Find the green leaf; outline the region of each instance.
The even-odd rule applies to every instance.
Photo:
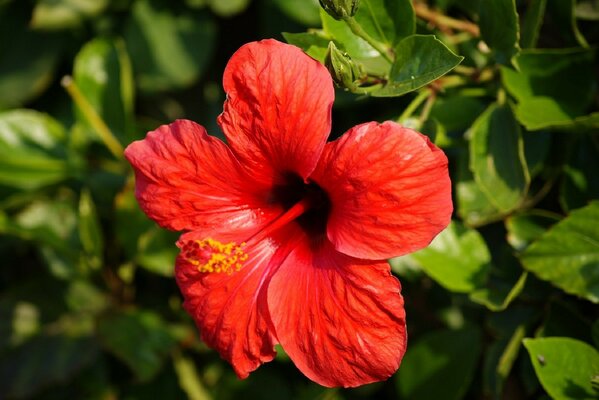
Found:
[[[402,39],[415,33],[415,15],[411,0],[361,0],[355,19],[364,30],[373,38],[379,42],[383,43],[390,48],[394,48]]]
[[[532,242],[540,238],[545,231],[552,225],[560,220],[560,216],[544,210],[532,210],[512,215],[505,220],[505,224],[507,231],[507,241],[512,247],[518,251],[522,251]]]
[[[89,190],[82,190],[79,203],[79,236],[83,249],[86,254],[86,262],[93,268],[101,268],[103,261],[104,240],[95,205]]]
[[[560,49],[556,50],[525,50],[517,58],[519,72],[502,66],[501,71],[503,86],[517,99],[517,105],[515,111],[519,121],[529,130],[535,130],[551,127],[571,128],[575,125],[580,126],[599,124],[599,117],[593,116],[577,119],[583,116],[591,103],[595,92],[594,85],[596,81],[594,63],[594,51],[583,49]]]
[[[585,207],[574,211],[566,218],[554,226],[537,241],[528,247],[521,258],[524,267],[542,279],[550,282],[568,293],[583,297],[595,303],[599,303],[599,202],[594,202]]]
[[[524,271],[517,280],[510,285],[505,284],[492,286],[487,283],[487,287],[478,289],[470,293],[469,297],[471,301],[485,306],[491,311],[496,312],[505,310],[514,299],[517,298],[524,288],[528,274]]]
[[[98,321],[97,334],[104,348],[123,361],[136,375],[140,381],[147,381],[157,374],[161,368],[165,357],[176,343],[175,339],[171,336],[164,322],[159,316],[147,311],[126,311],[105,316]]]
[[[482,237],[476,230],[465,227],[457,221],[452,221],[450,225],[436,237],[428,247],[410,255],[431,278],[447,289],[454,292],[471,292],[484,283],[490,266],[490,255],[487,247]]]
[[[567,163],[563,168],[563,176],[560,185],[560,203],[565,210],[569,210],[579,208],[585,205],[590,201],[599,198],[599,175],[595,172],[599,170],[599,157],[597,157],[599,150],[599,144],[593,136],[583,135],[577,135],[572,142],[572,147],[568,155]]]
[[[526,196],[530,179],[526,164],[520,128],[508,104],[503,106],[492,104],[474,123],[470,131],[470,168],[478,185],[492,203],[502,212],[508,212],[518,207]]]
[[[399,393],[404,399],[433,400],[441,399],[450,400],[463,398],[473,377],[481,348],[481,335],[478,329],[469,327],[457,330],[446,330],[436,331],[425,335],[409,347],[402,362],[402,366],[398,372],[396,382]]]
[[[131,67],[131,62],[124,46],[123,41],[110,39],[96,38],[86,44],[75,58],[73,72],[75,82],[83,95],[108,126],[114,135],[119,138],[122,144],[129,144],[133,139],[133,118],[134,94],[133,73]],[[93,130],[86,117],[76,108],[77,121],[87,130]],[[89,134],[90,137],[96,138],[96,134]]]
[[[216,14],[222,17],[228,18],[240,13],[244,11],[248,6],[251,0],[208,0],[211,10]]]
[[[318,0],[273,0],[273,2],[285,15],[294,20],[308,26],[318,26],[320,22],[320,6]]]
[[[575,17],[579,19],[587,20],[591,21],[595,21],[599,20],[599,3],[595,0],[580,0],[576,2],[575,13]]]
[[[202,12],[190,11],[180,14],[176,14],[167,7],[169,3],[164,0],[140,0],[135,2],[125,30],[126,43],[132,60],[138,86],[145,92],[153,92],[186,88],[196,82],[204,70],[213,53],[215,41],[216,26],[211,18]]]
[[[479,24],[482,38],[493,51],[495,58],[500,64],[509,65],[512,63],[512,59],[519,51],[519,30],[518,17],[515,0],[486,0],[480,2],[479,15],[480,20]]]
[[[485,109],[485,103],[479,99],[473,97],[462,95],[456,95],[446,98],[437,98],[431,110],[430,117],[435,119],[448,131],[462,132],[471,126],[474,121]]]
[[[12,10],[19,10],[16,3],[14,8],[10,6],[0,10],[0,110],[13,107],[18,107],[36,98],[48,88],[52,82],[52,78],[60,60],[65,43],[65,36],[58,34],[34,31],[28,27],[29,16]]]
[[[457,213],[464,221],[469,226],[480,226],[497,220],[502,219],[503,215],[489,200],[477,184],[472,173],[469,168],[469,154],[465,151],[461,151],[457,160],[457,175],[455,185],[455,189],[457,201]]]
[[[104,11],[109,4],[109,0],[38,0],[34,8],[31,26],[36,29],[51,30],[56,30],[81,26],[85,19],[96,17]]]
[[[552,28],[560,33],[560,34],[565,41],[565,46],[575,46],[588,47],[588,44],[586,40],[579,30],[577,25],[575,12],[577,0],[548,0],[547,7],[547,13],[553,22]]]
[[[599,371],[599,352],[591,346],[583,342],[574,339],[561,337],[551,337],[553,338],[524,339],[524,345],[528,352],[536,373],[543,387],[551,397],[557,400],[566,399],[597,399],[597,391],[593,388],[591,381]]]
[[[321,32],[289,33],[285,32],[281,33],[287,42],[300,48],[310,56],[315,59],[324,64],[325,57],[330,39],[323,36]]]
[[[542,26],[547,0],[530,0],[527,10],[522,23],[522,28],[520,40],[520,44],[522,48],[532,48],[536,46],[541,26]]]
[[[20,398],[31,397],[50,385],[68,381],[74,373],[91,364],[99,356],[98,348],[90,338],[72,338],[65,335],[39,335],[3,355],[0,361],[0,393],[9,398]]]
[[[48,115],[31,110],[13,110],[0,113],[0,184],[22,189],[33,189],[57,183],[67,178],[69,174],[65,148],[66,136],[64,129],[58,122]]]
[[[463,57],[456,55],[433,35],[413,35],[402,39],[395,49],[396,58],[389,75],[389,82],[381,89],[371,94],[376,97],[387,97],[398,96],[415,90],[446,74],[454,68],[462,61]]]

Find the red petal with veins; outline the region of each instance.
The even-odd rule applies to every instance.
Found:
[[[136,179],[136,197],[143,211],[151,218],[164,227],[175,230],[203,230],[218,227],[232,230],[245,228],[261,224],[264,218],[273,217],[254,211],[265,203],[260,198],[265,189],[244,173],[236,159],[226,145],[216,138],[208,135],[203,127],[191,121],[179,120],[169,125],[164,125],[149,133],[145,139],[131,143],[125,151],[125,155],[134,168]],[[268,208],[261,211],[268,213]]]
[[[297,367],[309,378],[322,385],[330,387],[353,387],[389,378],[398,368],[407,345],[405,314],[398,280],[391,276],[389,264],[354,259],[338,252],[325,239],[319,244],[311,243],[305,237],[290,254],[272,278],[268,290],[268,305],[275,331],[280,343]]]
[[[436,235],[448,225],[452,213],[451,184],[448,173],[446,156],[422,134],[392,122],[379,123],[371,122],[354,127],[336,141],[327,144],[317,168],[311,178],[329,194],[332,206],[327,225],[327,235],[338,251],[359,258],[379,260],[412,252],[427,246]]]
[[[280,180],[285,173],[293,172],[306,179],[314,169],[331,128],[331,109],[334,98],[334,91],[330,74],[322,65],[302,52],[299,48],[273,40],[264,40],[243,45],[231,58],[224,73],[223,84],[227,97],[223,112],[218,120],[227,137],[229,144],[241,163],[267,184]]]
[[[240,270],[231,274],[223,273],[199,273],[198,266],[190,264],[181,254],[176,260],[176,279],[184,298],[184,307],[194,320],[201,334],[202,340],[209,346],[217,350],[224,359],[231,363],[239,378],[244,378],[263,363],[272,360],[275,354],[274,346],[277,342],[273,332],[266,301],[266,288],[272,275],[283,260],[278,250],[279,243],[273,239],[266,239],[244,249],[249,257]],[[225,243],[231,241],[239,242],[240,232],[223,235],[216,234],[211,237]],[[182,235],[179,244],[189,240],[200,240],[206,238],[194,232]],[[281,237],[282,242],[287,241]]]

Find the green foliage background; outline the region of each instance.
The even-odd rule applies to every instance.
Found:
[[[333,19],[313,0],[0,0],[0,317],[0,398],[87,399],[144,398],[247,399],[445,399],[478,398],[535,399],[590,399],[599,397],[599,112],[597,46],[599,42],[599,2],[594,0],[446,0],[362,0],[356,17],[347,21]],[[452,224],[425,250],[389,261],[402,282],[408,316],[409,348],[399,372],[388,381],[350,390],[322,388],[303,377],[283,353],[241,382],[217,354],[201,343],[191,320],[182,310],[180,295],[172,277],[176,234],[162,230],[145,217],[134,201],[132,172],[122,157],[122,148],[159,125],[182,117],[201,122],[212,134],[221,135],[215,121],[225,99],[220,82],[227,59],[242,43],[268,37],[284,39],[329,65],[346,87],[337,91],[332,139],[359,122],[391,119],[421,130],[448,153],[456,212]],[[331,40],[350,67],[350,71],[331,64],[326,52]]]

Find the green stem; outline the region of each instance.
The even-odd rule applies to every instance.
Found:
[[[418,94],[406,108],[397,120],[397,122],[402,123],[412,116],[412,115],[421,104],[431,95],[431,90],[426,89],[419,92]]]
[[[99,136],[105,145],[116,158],[123,159],[123,152],[124,150],[120,143],[113,134],[108,126],[81,92],[73,80],[70,76],[64,76],[61,83],[76,105]]]
[[[368,43],[382,55],[385,59],[391,63],[393,63],[394,59],[392,55],[392,50],[383,44],[379,42],[373,38],[357,23],[353,17],[349,17],[343,19],[348,26],[355,35],[363,39]]]

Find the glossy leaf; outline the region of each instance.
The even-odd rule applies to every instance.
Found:
[[[415,90],[446,74],[454,68],[462,61],[463,57],[456,55],[433,35],[413,35],[403,39],[395,48],[396,58],[389,74],[389,82],[381,89],[371,94],[376,97],[385,97],[398,96]]]
[[[65,145],[66,135],[63,127],[50,116],[33,110],[16,110],[0,112],[0,184],[22,189],[33,189],[59,182],[67,178],[69,174]]]
[[[470,168],[478,185],[492,203],[502,212],[507,212],[518,207],[523,200],[527,192],[530,178],[526,164],[520,128],[512,113],[510,106],[493,104],[478,118],[471,128],[470,149]]]
[[[496,60],[501,64],[508,65],[512,62],[512,58],[519,52],[519,26],[518,17],[515,0],[487,0],[480,2],[479,16],[480,20],[479,25],[482,38],[492,50]]]
[[[484,240],[476,230],[465,227],[457,221],[452,221],[448,228],[439,234],[428,247],[410,255],[429,276],[442,286],[451,291],[458,292],[471,292],[484,283],[489,268],[490,255]]]
[[[450,400],[463,398],[473,377],[481,348],[481,341],[479,329],[473,328],[463,328],[458,330],[443,330],[430,333],[422,337],[409,347],[397,376],[397,387],[402,398],[424,400],[445,399]]]
[[[537,241],[530,245],[521,257],[522,262],[524,267],[542,279],[550,282],[568,293],[583,297],[595,303],[599,303],[599,202],[594,202],[585,207],[574,211],[566,218],[554,226]]]
[[[120,359],[132,370],[140,381],[147,381],[157,374],[162,366],[164,358],[175,344],[174,338],[169,333],[164,323],[160,317],[153,313],[147,312],[129,311],[116,314],[108,315],[98,321],[97,332],[103,347]]]
[[[176,14],[167,7],[167,2],[163,0],[139,0],[134,3],[131,16],[126,26],[125,35],[126,42],[136,74],[137,83],[143,92],[153,92],[185,88],[196,82],[205,68],[207,63],[212,55],[216,30],[215,24],[207,15],[200,12],[188,12],[180,14]]]
[[[133,140],[132,130],[133,126],[133,75],[130,62],[123,41],[98,38],[87,43],[76,56],[73,73],[75,82],[87,100],[116,136],[120,139],[122,144],[126,144]],[[85,129],[92,130],[86,117],[76,108],[78,120]],[[91,133],[89,137],[97,137]]]
[[[519,251],[523,250],[532,242],[540,238],[549,227],[559,221],[560,217],[559,215],[540,210],[531,210],[531,211],[515,214],[510,216],[505,220],[505,224],[507,231],[507,241],[513,248]]]
[[[543,387],[551,397],[557,400],[566,399],[597,399],[597,392],[590,383],[599,370],[599,352],[591,346],[583,342],[574,339],[561,337],[550,337],[552,338],[524,339],[524,345],[528,352],[536,373]]]

